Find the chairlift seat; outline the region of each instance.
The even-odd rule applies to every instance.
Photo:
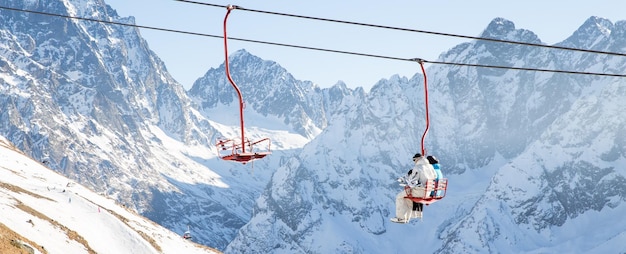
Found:
[[[242,143],[237,140],[231,139],[222,139],[217,141],[216,146],[218,155],[221,159],[226,160],[243,163],[244,164],[254,160],[263,158],[271,153],[270,148],[271,143],[269,138],[265,138],[254,142],[250,142],[249,139]],[[242,149],[242,145],[248,149]]]
[[[405,198],[409,199],[414,202],[429,205],[440,200],[444,198],[447,192],[448,178],[441,178],[436,184],[434,180],[428,181],[425,186],[421,187],[414,187],[404,186],[406,194]]]

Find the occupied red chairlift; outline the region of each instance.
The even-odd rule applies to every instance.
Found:
[[[408,186],[404,187],[406,194],[405,198],[409,199],[416,203],[421,203],[427,205],[429,205],[444,198],[447,192],[448,180],[444,178],[437,181],[431,180],[423,187],[412,188]],[[424,66],[424,60],[420,59],[412,59],[419,63],[424,77],[425,104],[426,122],[426,128],[422,136],[421,141],[421,154],[426,158],[426,151],[424,147],[424,141],[430,125],[429,120],[428,91],[427,82],[427,78]]]
[[[218,155],[221,159],[239,162],[245,164],[250,161],[263,158],[271,153],[270,147],[271,143],[270,138],[264,138],[257,141],[251,141],[245,137],[243,112],[244,104],[241,91],[232,79],[230,72],[228,54],[227,23],[228,16],[232,10],[238,7],[233,5],[228,5],[223,25],[224,33],[225,67],[227,79],[236,91],[239,99],[239,111],[240,119],[241,137],[236,139],[221,138],[217,140],[216,145]]]
[[[411,188],[409,186],[405,186],[405,191],[407,195],[405,198],[407,198],[414,202],[429,205],[444,198],[446,196],[447,190],[448,181],[445,177],[436,182],[434,180],[428,181],[425,187],[421,187]]]

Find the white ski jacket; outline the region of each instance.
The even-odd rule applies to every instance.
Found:
[[[435,171],[432,165],[428,161],[425,157],[420,157],[416,162],[414,167],[407,174],[406,181],[408,186],[412,188],[415,187],[421,187],[425,186],[426,182],[430,180],[434,180],[437,176]]]

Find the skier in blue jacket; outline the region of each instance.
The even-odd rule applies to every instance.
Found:
[[[443,178],[443,175],[441,171],[439,162],[437,158],[431,155],[430,155],[426,157],[429,162],[433,167],[433,169],[435,170],[436,176],[435,181],[435,185],[436,187],[439,181],[439,180]],[[431,192],[431,196],[436,197],[436,196],[440,196],[442,193],[442,191],[440,190],[435,192],[436,191]]]

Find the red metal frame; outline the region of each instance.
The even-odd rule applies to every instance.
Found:
[[[219,157],[225,160],[240,162],[244,164],[250,161],[263,158],[271,153],[270,147],[271,143],[270,138],[266,138],[253,142],[247,140],[241,143],[237,140],[231,139],[220,139],[216,144],[217,152]],[[264,147],[264,150],[253,151],[253,149],[256,145],[257,150],[260,147]],[[246,146],[248,149],[246,153]],[[260,146],[261,143],[264,146]]]
[[[228,5],[226,14],[223,22],[224,34],[225,68],[226,75],[228,80],[237,93],[239,101],[240,129],[241,127],[241,140],[239,145],[237,140],[231,139],[221,139],[217,141],[216,146],[218,151],[218,155],[221,159],[239,162],[244,164],[250,161],[263,158],[267,155],[271,154],[270,147],[271,141],[267,138],[252,142],[245,137],[244,120],[243,110],[245,105],[244,104],[243,97],[241,91],[233,80],[230,73],[228,54],[227,23],[228,16],[232,10],[238,7],[233,5]],[[267,147],[264,151],[253,152],[253,146],[267,141]]]
[[[442,199],[446,196],[447,191],[448,179],[446,178],[441,178],[436,184],[434,180],[428,181],[425,188],[422,188],[424,193],[420,193],[420,196],[416,197],[413,196],[413,190],[410,186],[405,186],[405,190],[406,194],[405,198],[409,199],[414,202],[429,205]],[[442,191],[442,195],[437,195],[437,191]],[[434,190],[435,196],[431,196],[431,194]]]
[[[414,202],[429,205],[440,200],[444,198],[447,192],[448,179],[444,178],[436,182],[433,180],[428,181],[425,187],[421,188],[423,191],[423,193],[416,194],[420,196],[414,197],[413,194],[414,190],[410,186],[405,186],[406,197]],[[421,154],[426,157],[426,150],[424,145],[426,136],[429,130],[430,123],[429,112],[428,80],[426,72],[424,66],[424,60],[420,59],[413,59],[420,64],[424,79],[425,110],[426,122],[426,127],[421,138]],[[444,195],[436,195],[440,190]],[[431,196],[434,191],[435,196]]]
[[[423,75],[424,79],[424,83],[425,103],[426,127],[421,139],[421,151],[423,156],[426,156],[426,150],[424,146],[424,144],[425,138],[429,130],[430,123],[429,114],[428,85],[426,72],[424,66],[424,61],[422,60],[417,61],[419,62]]]

